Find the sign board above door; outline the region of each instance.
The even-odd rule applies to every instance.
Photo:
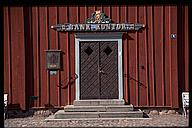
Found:
[[[128,31],[132,30],[135,31],[140,29],[146,26],[144,24],[136,23],[113,23],[112,20],[107,17],[104,12],[99,11],[95,11],[92,15],[90,19],[89,17],[86,21],[86,23],[80,24],[79,23],[75,24],[67,23],[63,24],[59,24],[51,26],[51,28],[57,30],[55,31],[60,31],[68,32],[70,31],[75,32],[98,31],[102,31],[100,32],[107,31]]]

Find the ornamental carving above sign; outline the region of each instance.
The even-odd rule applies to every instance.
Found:
[[[125,31],[134,30],[138,30],[146,26],[143,24],[137,23],[133,24],[135,23],[112,23],[112,20],[105,15],[106,14],[100,11],[94,11],[96,12],[92,13],[92,17],[87,19],[85,24],[73,24],[67,23],[63,24],[59,24],[51,26],[51,28],[56,30],[57,31],[62,31],[67,32],[71,31],[75,32],[86,31]]]
[[[87,19],[86,22],[87,24],[94,23],[112,23],[112,20],[105,15],[105,13],[103,13],[99,10],[100,11],[94,11],[96,12],[92,13],[92,17]]]

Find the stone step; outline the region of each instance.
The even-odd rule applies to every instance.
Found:
[[[59,111],[55,113],[54,118],[55,119],[64,119],[79,118],[143,118],[143,112],[140,110],[135,111],[123,112],[66,112],[63,110],[59,110]]]
[[[120,105],[124,105],[125,103],[125,101],[124,100],[114,99],[105,100],[107,99],[102,100],[100,99],[98,100],[75,100],[73,104],[75,105],[73,106],[107,106],[116,105],[114,106]]]
[[[115,106],[80,106],[68,105],[64,107],[64,111],[67,112],[124,112],[133,111],[133,105],[123,105],[119,106],[121,105]]]

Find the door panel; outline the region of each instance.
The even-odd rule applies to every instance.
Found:
[[[80,58],[80,63],[81,61],[80,70],[80,75],[81,73],[80,80],[80,98],[83,99],[99,99],[100,94],[99,89],[99,82],[98,71],[99,53],[98,55],[99,49],[99,44],[98,44],[94,42],[81,42],[80,45],[80,53],[81,51]]]
[[[101,99],[117,99],[118,97],[118,67],[117,48],[117,42],[100,42],[100,71],[101,69],[100,78],[100,82],[101,80],[100,87],[101,88],[100,91]]]
[[[117,42],[80,42],[80,63],[81,61],[80,68],[80,95],[80,99],[118,99],[118,59],[117,55],[118,51],[118,47]]]

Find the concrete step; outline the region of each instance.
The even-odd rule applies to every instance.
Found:
[[[67,112],[124,112],[133,111],[133,105],[123,105],[119,106],[121,105],[115,106],[80,106],[68,105],[64,107],[64,111]]]
[[[62,110],[59,111],[54,114],[56,116],[53,118],[58,119],[63,119],[78,118],[99,118],[99,116],[97,112],[65,112]]]
[[[116,105],[114,106],[120,105],[124,105],[125,103],[125,101],[124,100],[114,99],[105,100],[107,99],[102,100],[100,99],[98,100],[77,100],[79,101],[75,100],[73,104],[75,105],[73,106],[107,106]]]
[[[64,119],[79,118],[143,118],[143,112],[140,110],[135,111],[123,112],[66,112],[63,110],[59,110],[59,111],[55,113],[54,118],[57,119]]]

